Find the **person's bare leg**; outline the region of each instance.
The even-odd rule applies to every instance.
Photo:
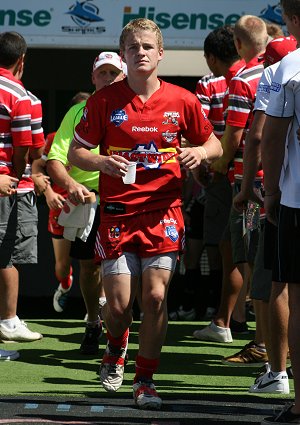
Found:
[[[300,307],[299,309],[300,301],[300,284],[298,283],[293,284],[289,283],[288,287],[289,307],[290,313],[288,325],[288,341],[292,366],[293,370],[294,381],[295,399],[295,405],[291,412],[295,413],[300,414],[300,361],[299,363],[300,355]]]
[[[17,315],[17,305],[19,285],[19,273],[17,269],[13,266],[14,267],[4,269],[0,269],[0,317],[2,320],[7,319],[11,319]]]
[[[230,324],[230,318],[234,308],[241,289],[243,285],[243,277],[238,267],[234,265],[232,260],[231,243],[230,241],[222,241],[220,244],[220,249],[222,257],[223,267],[223,277],[221,297],[220,306],[214,320],[215,324],[221,327],[229,328]]]
[[[251,278],[251,271],[249,266],[246,262],[244,265],[244,281],[238,297],[232,314],[232,317],[235,321],[240,322],[245,322],[246,320],[246,305],[245,307],[247,294],[248,293],[249,281]]]
[[[161,349],[165,339],[168,324],[167,305],[167,296],[168,288],[172,274],[171,271],[163,269],[148,268],[143,272],[142,283],[142,300],[144,315],[139,331],[139,355],[149,359],[156,359],[160,357]]]
[[[100,281],[100,267],[95,264],[93,259],[88,260],[80,260],[80,274],[79,279],[81,291],[85,304],[88,315],[88,321],[93,322],[98,320],[99,312],[99,303]]]
[[[269,305],[269,330],[270,334],[269,343],[267,347],[268,354],[272,369],[272,371],[277,372],[284,371],[286,368],[286,362],[288,350],[288,323],[289,317],[288,294],[288,289],[286,283],[272,282],[272,287]]]
[[[69,255],[71,244],[70,240],[64,239],[60,239],[52,238],[52,242],[54,251],[55,259],[55,273],[58,279],[62,279],[67,277],[68,276],[70,272],[70,268],[72,260],[70,256]]]

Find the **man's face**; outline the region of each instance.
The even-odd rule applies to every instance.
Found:
[[[104,64],[93,71],[92,76],[92,81],[95,86],[96,91],[100,90],[100,89],[113,83],[121,80],[125,77],[122,71],[121,71],[112,65],[110,64]]]
[[[150,73],[157,68],[158,62],[162,59],[163,55],[163,49],[158,47],[157,41],[155,33],[149,30],[141,30],[134,33],[128,35],[125,41],[125,48],[122,54],[127,65],[128,69],[128,73]]]

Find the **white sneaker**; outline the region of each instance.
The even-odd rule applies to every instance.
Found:
[[[230,328],[225,328],[218,326],[212,321],[209,325],[200,330],[198,330],[194,331],[193,336],[197,339],[204,341],[209,341],[226,343],[230,343],[233,341]]]
[[[109,392],[116,392],[121,386],[123,381],[124,373],[124,366],[126,358],[127,349],[128,343],[128,336],[127,339],[126,348],[117,348],[112,346],[108,343],[104,354],[102,362],[100,366],[100,381],[104,389]]]
[[[14,360],[20,357],[20,356],[19,352],[15,351],[0,350],[0,360],[7,361]]]
[[[60,313],[64,311],[68,298],[69,292],[72,286],[72,284],[68,289],[64,289],[59,283],[58,287],[55,292],[53,298],[53,307],[55,311]],[[71,278],[73,280],[72,275]]]
[[[178,310],[169,313],[169,319],[173,321],[179,320],[184,321],[191,321],[195,319],[196,315],[196,310],[193,308],[189,310],[185,310],[184,311],[183,306],[180,306]]]
[[[0,338],[4,341],[10,341],[19,342],[23,341],[25,342],[29,342],[42,339],[43,337],[40,333],[36,332],[33,332],[28,329],[27,325],[24,321],[20,321],[18,325],[15,328],[11,329],[7,328],[4,324],[0,322]]]
[[[155,386],[152,380],[147,380],[149,381],[144,381],[138,382],[133,385],[133,396],[135,403],[140,409],[149,410],[160,410],[162,403],[162,399],[158,395],[156,391]]]
[[[279,373],[274,375],[272,371],[267,371],[265,374],[261,375],[256,379],[254,384],[250,387],[249,392],[252,393],[263,393],[288,394],[290,393],[289,386],[288,376],[286,372]]]

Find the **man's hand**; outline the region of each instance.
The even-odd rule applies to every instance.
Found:
[[[242,212],[247,206],[248,201],[250,200],[258,204],[263,208],[264,202],[263,200],[256,191],[251,188],[251,190],[247,191],[241,190],[233,199],[233,207],[237,212],[242,213]]]
[[[211,166],[212,171],[217,172],[221,174],[226,175],[228,171],[228,161],[222,157],[221,158],[212,163]]]
[[[203,160],[204,161],[207,157],[207,155],[205,149],[201,146],[197,146],[199,147],[188,147],[184,148],[176,147],[177,152],[178,154],[177,158],[180,164],[189,169],[192,170],[199,166]]]
[[[48,186],[44,194],[46,198],[47,206],[48,204],[49,209],[56,209],[63,208],[63,205],[65,201],[65,199],[62,195],[57,193],[52,190],[51,186]]]
[[[42,173],[35,173],[37,174],[32,174],[32,179],[34,183],[35,187],[35,192],[39,195],[43,194],[47,188],[50,184],[50,177]]]
[[[129,162],[128,160],[118,155],[112,155],[110,156],[103,156],[102,159],[100,171],[113,177],[118,178],[119,178],[125,175],[127,171],[127,165]]]
[[[12,177],[8,175],[0,175],[0,194],[3,196],[9,196],[15,193],[16,191],[15,186],[16,188],[16,184],[19,180],[16,178]]]
[[[278,212],[280,203],[281,193],[279,190],[275,193],[270,195],[266,194],[264,200],[264,205],[268,221],[269,221],[276,226],[278,225]]]
[[[67,189],[68,193],[68,198],[74,203],[85,203],[85,196],[91,195],[88,189],[83,185],[73,180],[71,184],[70,183]]]

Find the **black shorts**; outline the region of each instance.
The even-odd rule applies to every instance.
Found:
[[[300,209],[291,208],[281,205],[279,210],[278,233],[278,248],[275,257],[273,272],[273,280],[284,283],[300,283],[300,263],[299,259],[300,247]]]
[[[193,199],[192,204],[190,208],[190,225],[186,227],[185,232],[187,238],[202,240],[203,238],[203,228],[204,208],[205,201],[203,197],[199,200],[195,199]]]
[[[75,259],[82,260],[93,259],[95,256],[95,251],[94,253],[96,237],[98,228],[100,224],[100,208],[98,204],[92,228],[86,242],[83,242],[80,238],[76,238],[75,241],[71,241],[70,257]]]

